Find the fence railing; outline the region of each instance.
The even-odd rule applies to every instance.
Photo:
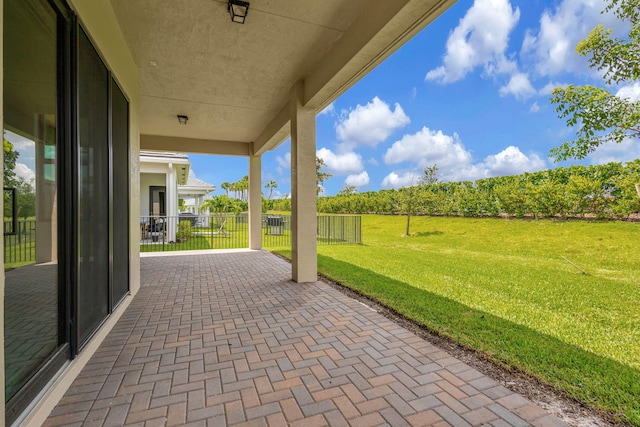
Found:
[[[170,217],[141,217],[141,252],[213,249],[248,248],[248,214],[219,214]],[[317,230],[318,245],[349,244],[360,244],[362,239],[361,228],[361,217],[356,215],[319,215]],[[291,218],[289,214],[262,214],[262,246],[268,249],[291,248]]]
[[[36,220],[17,220],[17,229],[13,233],[13,221],[4,220],[4,257],[5,269],[16,265],[35,262],[36,232]]]

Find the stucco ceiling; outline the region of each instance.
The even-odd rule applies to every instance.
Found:
[[[226,0],[111,0],[117,18],[140,72],[140,121],[142,134],[215,141],[230,141],[247,144],[260,140],[261,147],[270,148],[286,136],[286,119],[281,112],[287,107],[291,87],[299,80],[305,81],[306,103],[319,110],[340,94],[410,37],[442,13],[454,0],[252,0],[245,25],[230,22]],[[187,115],[189,119],[187,126],[178,124],[177,114]]]

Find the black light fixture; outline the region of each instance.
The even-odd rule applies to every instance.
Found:
[[[188,116],[184,115],[177,115],[178,120],[180,124],[185,125],[186,125],[188,120]]]
[[[244,1],[240,0],[228,0],[228,11],[230,15],[232,22],[244,24],[249,8],[249,2]]]

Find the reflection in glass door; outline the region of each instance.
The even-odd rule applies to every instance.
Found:
[[[60,335],[58,261],[58,207],[57,162],[58,112],[57,39],[58,17],[47,1],[39,0],[4,0],[4,142],[4,179],[5,195],[4,204],[5,320],[5,387],[7,401],[11,400],[35,375],[52,356],[64,339]]]

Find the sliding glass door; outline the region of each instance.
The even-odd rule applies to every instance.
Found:
[[[4,67],[4,127],[3,131],[4,159],[4,261],[5,271],[4,320],[5,342],[5,394],[7,401],[7,420],[13,419],[28,403],[61,364],[71,353],[63,350],[69,338],[66,332],[66,287],[61,250],[63,246],[58,237],[63,213],[58,171],[60,162],[62,126],[64,103],[61,96],[64,89],[60,73],[63,69],[60,42],[66,26],[58,11],[44,0],[5,0],[3,31]]]
[[[4,304],[6,425],[14,422],[66,362],[76,356],[129,290],[129,102],[111,72],[63,0],[3,0],[3,11],[4,217],[4,249],[5,283]]]

